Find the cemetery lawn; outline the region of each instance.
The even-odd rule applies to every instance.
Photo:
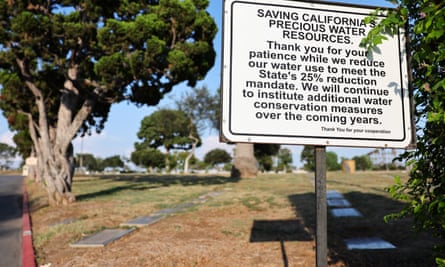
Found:
[[[234,179],[227,176],[203,175],[174,176],[168,175],[132,175],[76,176],[72,187],[78,201],[70,206],[48,207],[44,190],[32,181],[27,181],[32,223],[33,242],[38,266],[51,263],[51,267],[62,266],[278,266],[315,267],[315,216],[316,212],[313,173],[293,174],[262,174],[253,179]],[[388,223],[383,222],[383,216],[399,210],[404,204],[391,199],[385,189],[393,183],[393,176],[399,175],[406,180],[406,172],[358,172],[352,175],[339,172],[328,172],[327,177],[327,189],[340,192],[363,217],[333,217],[328,207],[328,232],[329,266],[375,266],[381,267],[434,266],[433,239],[426,234],[413,232],[410,218]],[[69,246],[87,236],[105,229],[121,228],[121,224],[141,216],[147,216],[157,211],[190,202],[200,197],[204,202],[166,217],[151,225],[142,227],[104,247],[94,248],[74,248]],[[358,237],[379,237],[395,245],[397,249],[357,250],[348,250],[343,240]]]

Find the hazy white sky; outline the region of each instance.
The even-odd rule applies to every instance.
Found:
[[[128,156],[134,149],[134,143],[138,141],[136,135],[139,129],[141,120],[146,116],[160,107],[173,107],[172,102],[172,98],[190,88],[182,84],[175,87],[171,93],[156,107],[149,107],[137,108],[133,105],[125,103],[114,105],[111,109],[108,120],[102,133],[86,137],[81,140],[81,138],[74,139],[75,153],[89,153],[102,158],[115,155]],[[214,45],[217,55],[215,64],[204,80],[198,83],[198,87],[205,85],[212,91],[216,91],[220,84],[221,45],[222,13],[222,0],[210,0],[209,12],[214,18],[218,25],[219,31],[214,41]],[[203,145],[197,151],[197,157],[202,159],[205,153],[214,148],[224,148],[231,153],[234,147],[220,142],[217,131],[207,131],[202,134]],[[348,148],[328,147],[327,149],[336,152],[339,157],[351,158],[356,155],[362,155],[373,150],[370,148]],[[14,145],[12,138],[13,134],[9,132],[5,118],[0,116],[0,142]],[[385,7],[392,7],[389,2],[382,0],[367,1],[353,0],[333,1],[338,2]],[[292,145],[294,146],[285,146],[293,152],[294,165],[301,166],[300,157],[302,146]]]

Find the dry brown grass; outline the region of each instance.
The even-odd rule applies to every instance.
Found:
[[[315,214],[315,200],[314,187],[310,178],[314,174],[299,174],[271,175],[267,174],[253,179],[237,180],[221,176],[126,176],[76,177],[73,189],[79,200],[72,205],[58,208],[48,207],[43,189],[29,181],[28,188],[31,204],[34,244],[39,264],[51,263],[51,267],[58,266],[302,266],[315,266],[315,243],[314,236]],[[383,222],[382,216],[399,209],[402,204],[391,200],[383,188],[391,184],[394,173],[371,172],[351,174],[328,173],[328,190],[334,189],[342,193],[365,217],[358,219],[343,219],[328,217],[328,242],[330,257],[330,266],[432,266],[431,238],[411,232],[409,220],[388,225]],[[186,202],[212,191],[223,191],[222,195],[210,199],[205,203],[181,213],[163,219],[155,224],[141,228],[129,235],[103,248],[72,248],[68,246],[84,236],[105,228],[114,228],[131,219]],[[377,235],[397,245],[399,249],[388,251],[347,251],[343,238]]]

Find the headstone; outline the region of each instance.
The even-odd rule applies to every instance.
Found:
[[[344,196],[342,194],[335,190],[328,190],[327,193],[327,199],[344,199]]]
[[[85,238],[75,243],[71,244],[70,243],[70,247],[76,248],[93,247],[103,247],[112,242],[130,233],[136,229],[133,228],[131,229],[107,229]]]
[[[335,217],[361,217],[362,215],[359,211],[354,208],[334,208],[330,210],[331,214]]]
[[[327,205],[330,207],[350,207],[351,205],[349,201],[345,199],[327,199]]]
[[[396,246],[387,241],[384,240],[378,237],[370,237],[368,238],[356,238],[346,239],[344,240],[347,246],[348,251],[349,250],[367,250],[386,249],[394,249],[397,247]]]
[[[131,226],[139,227],[153,224],[162,219],[165,216],[162,214],[155,214],[157,215],[144,216],[136,218],[127,222],[121,224],[121,226],[128,226],[133,227]]]

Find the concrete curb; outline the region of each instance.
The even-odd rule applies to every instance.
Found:
[[[23,195],[22,218],[22,267],[35,267],[36,265],[35,260],[35,256],[32,241],[32,233],[30,216],[29,211],[28,201],[28,197],[26,189],[26,178],[24,178],[23,189]]]

